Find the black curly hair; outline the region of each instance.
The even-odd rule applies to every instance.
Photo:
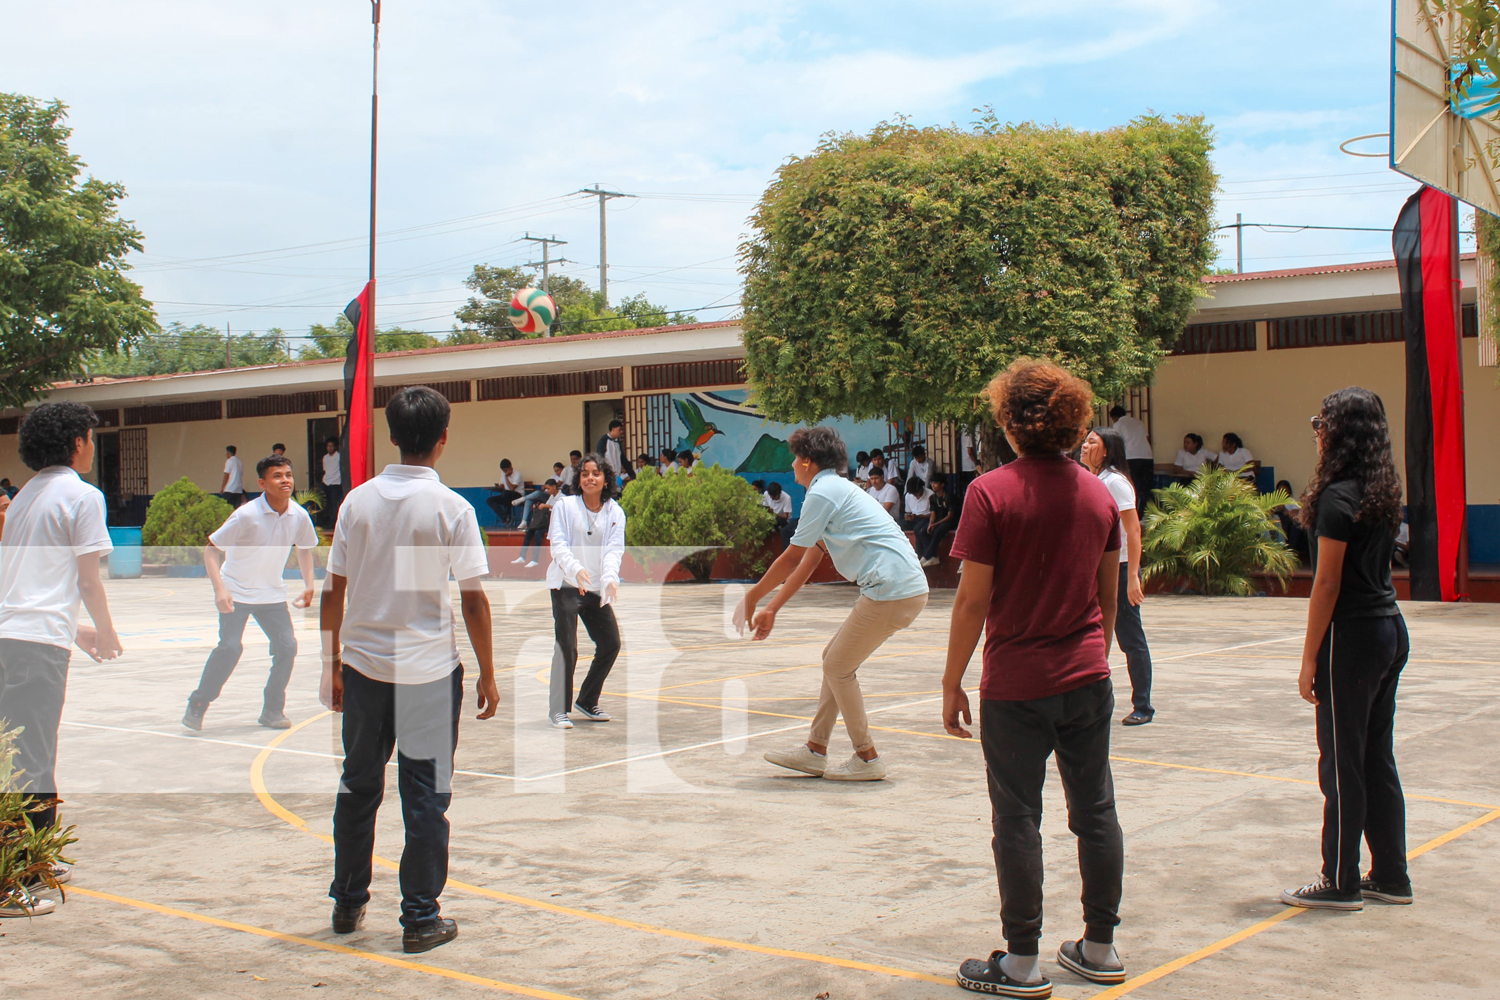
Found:
[[[593,462],[603,475],[604,483],[601,493],[601,503],[617,498],[619,494],[617,472],[605,458],[593,451],[581,458],[578,464],[580,473],[588,463]],[[581,497],[581,491],[579,484],[575,481],[574,487]]]
[[[91,429],[99,425],[97,414],[90,406],[74,402],[43,403],[27,414],[19,429],[19,456],[28,467],[37,472],[47,467],[71,465],[75,451],[75,440],[87,437]]]
[[[1316,524],[1318,502],[1324,490],[1334,482],[1352,480],[1359,484],[1362,497],[1357,521],[1387,529],[1393,537],[1399,531],[1402,513],[1402,486],[1393,460],[1386,411],[1379,395],[1360,387],[1349,387],[1330,394],[1323,400],[1320,417],[1323,422],[1322,443],[1318,464],[1301,498],[1302,524],[1311,530]]]

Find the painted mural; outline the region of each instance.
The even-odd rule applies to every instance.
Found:
[[[672,394],[673,428],[677,450],[691,450],[706,464],[717,464],[753,481],[780,482],[794,501],[794,512],[799,513],[804,490],[795,484],[791,468],[793,459],[786,439],[799,425],[770,421],[750,399],[749,389]],[[857,451],[889,448],[890,432],[888,424],[882,420],[861,421],[839,418],[822,422],[838,431],[848,448],[851,463]]]

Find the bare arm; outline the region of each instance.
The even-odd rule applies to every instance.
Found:
[[[216,606],[220,612],[228,614],[234,611],[233,600],[223,582],[221,571],[224,553],[210,541],[204,548],[204,566],[212,585]]]
[[[1347,543],[1320,536],[1317,540],[1318,563],[1309,604],[1307,628],[1299,677],[1299,690],[1303,699],[1314,705],[1319,704],[1313,689],[1317,666],[1317,657],[1324,638],[1330,626],[1341,586]]]
[[[973,724],[967,693],[963,689],[963,680],[970,660],[978,644],[986,619],[993,584],[994,566],[965,560],[951,615],[947,656],[943,682],[943,721],[945,730],[951,735],[969,739],[973,734],[963,726]]]
[[[768,637],[774,627],[775,615],[805,583],[820,564],[826,550],[820,545],[801,550],[803,554],[796,566],[763,610],[754,615],[753,621],[755,629],[754,640],[762,640]]]
[[[1121,512],[1121,522],[1125,534],[1128,571],[1127,575],[1128,597],[1132,605],[1140,605],[1144,599],[1140,575],[1142,552],[1142,528],[1137,508]]]
[[[313,600],[315,588],[313,566],[313,549],[296,548],[299,571],[303,582],[303,592],[299,599],[293,602],[296,607],[305,608],[310,607]]]
[[[342,712],[343,681],[339,639],[344,611],[344,601],[348,578],[329,572],[326,577],[320,600],[320,626],[323,670],[320,685],[320,700],[325,707],[337,712]]]
[[[80,628],[76,641],[80,648],[97,661],[113,659],[121,655],[123,650],[113,625],[103,584],[99,576],[100,552],[85,554],[77,557],[78,582],[81,599],[91,618],[93,625],[91,629]]]
[[[804,547],[788,544],[762,577],[750,590],[737,606],[734,615],[734,624],[738,634],[743,635],[747,624],[753,624],[757,618],[756,606],[776,588],[789,580],[802,565],[810,552],[817,551],[819,561],[823,555],[821,549]],[[797,588],[779,596],[778,608],[784,605]],[[816,561],[798,581],[797,587],[801,587],[816,565]],[[766,637],[758,632],[753,638],[762,639]],[[770,616],[773,623],[775,612]]]
[[[469,640],[479,666],[480,676],[476,684],[479,712],[477,718],[483,720],[493,717],[498,707],[498,692],[495,680],[492,645],[492,617],[490,605],[479,578],[459,582],[461,594],[461,610]]]
[[[1101,609],[1106,647],[1106,657],[1110,651],[1117,617],[1119,550],[1112,550],[1104,553],[1097,570],[1098,599]]]

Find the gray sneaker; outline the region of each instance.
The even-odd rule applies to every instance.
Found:
[[[887,773],[883,758],[878,756],[866,762],[856,754],[852,754],[848,760],[840,764],[828,767],[823,774],[824,778],[830,780],[855,781],[873,781],[882,780]]]
[[[194,731],[201,731],[205,714],[208,705],[199,706],[190,700],[182,720],[182,725]]]
[[[557,713],[551,717],[551,724],[554,728],[568,730],[574,728],[574,725],[566,713]]]
[[[41,916],[53,913],[59,904],[54,900],[37,897],[24,889],[18,888],[0,899],[0,919]]]
[[[819,777],[824,775],[827,765],[827,755],[814,753],[803,743],[792,749],[766,752],[763,756],[766,761],[782,767]]]

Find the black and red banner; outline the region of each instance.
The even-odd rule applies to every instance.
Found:
[[[1459,600],[1458,564],[1466,514],[1466,493],[1457,225],[1457,201],[1442,192],[1425,185],[1408,199],[1392,232],[1401,294],[1407,377],[1405,418],[1407,494],[1410,535],[1410,583],[1412,600]]]
[[[353,332],[348,341],[344,371],[345,402],[348,415],[341,436],[341,462],[345,494],[374,476],[373,459],[373,377],[374,333],[371,327],[375,283],[372,279],[343,312],[353,326]]]

